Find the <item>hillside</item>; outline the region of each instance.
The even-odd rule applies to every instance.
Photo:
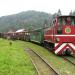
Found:
[[[38,28],[43,27],[46,22],[47,26],[51,25],[50,24],[50,21],[52,17],[52,15],[44,12],[30,11],[25,11],[27,12],[23,12],[16,14],[12,15],[4,16],[0,18],[0,32],[5,32],[12,29],[12,30],[16,30],[21,28],[30,29]]]

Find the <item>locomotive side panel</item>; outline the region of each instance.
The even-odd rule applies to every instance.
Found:
[[[49,46],[50,45],[52,44],[50,43],[54,44],[54,46],[53,50],[55,54],[60,55],[71,54],[75,54],[75,16],[58,16],[55,20],[54,24],[53,22],[53,27],[46,31],[47,33],[46,32],[44,36],[46,41],[48,44],[50,44],[47,46],[51,47]]]

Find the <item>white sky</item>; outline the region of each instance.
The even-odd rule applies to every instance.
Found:
[[[52,14],[58,11],[59,8],[61,10],[63,15],[67,15],[66,14],[68,15],[71,10],[74,11],[75,9],[75,0],[0,0],[0,16],[2,16],[14,14],[24,11],[30,10],[34,10],[47,12]]]

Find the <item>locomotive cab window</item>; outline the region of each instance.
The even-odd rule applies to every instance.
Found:
[[[68,25],[75,26],[75,21],[74,17],[68,17],[64,18],[65,21],[65,25]],[[64,24],[63,23],[63,25],[64,25]]]
[[[58,20],[58,25],[61,26],[62,24],[62,19],[60,17]]]
[[[58,22],[57,34],[62,34],[62,24],[63,22],[61,17],[60,19],[59,17]]]
[[[71,21],[71,25],[74,26],[75,26],[75,19],[72,19]]]

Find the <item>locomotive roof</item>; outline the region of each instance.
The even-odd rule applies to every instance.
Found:
[[[75,16],[65,15],[61,16],[58,16],[58,18],[64,17],[62,18],[66,17],[64,18],[69,17],[75,18]]]
[[[50,27],[47,27],[43,28],[45,27],[41,28],[30,30],[33,31],[41,30],[46,29]]]

